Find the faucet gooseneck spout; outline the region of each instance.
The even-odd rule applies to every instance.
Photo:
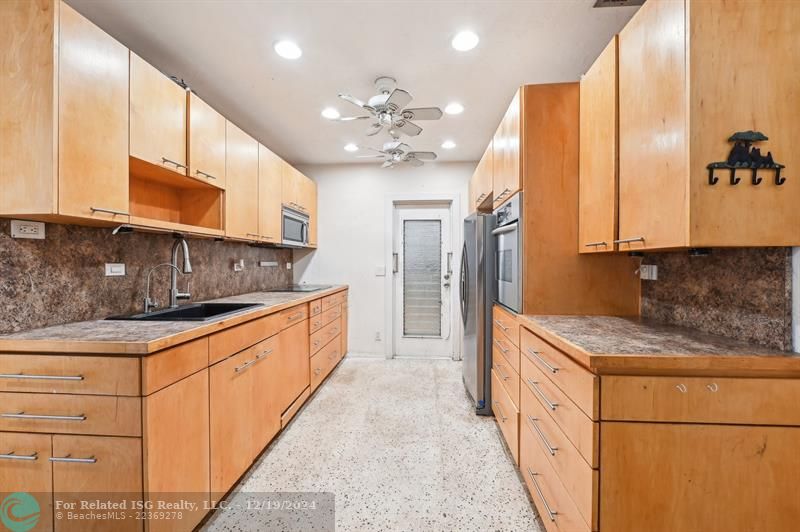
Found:
[[[189,299],[191,295],[188,290],[188,284],[186,292],[180,292],[177,287],[177,275],[179,271],[185,274],[192,274],[192,269],[190,259],[188,243],[184,238],[178,238],[175,242],[172,248],[172,257],[171,264],[173,268],[171,272],[170,299],[170,307],[174,308],[178,306],[177,301],[180,299]],[[177,265],[178,259],[178,251],[181,250],[183,255],[183,269],[179,270]]]

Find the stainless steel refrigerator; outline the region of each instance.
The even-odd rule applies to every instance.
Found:
[[[463,381],[479,415],[491,415],[492,329],[491,325],[492,307],[495,297],[497,284],[494,273],[494,239],[491,233],[495,226],[495,215],[475,214],[468,216],[464,221],[464,246],[462,250],[459,287],[460,287],[460,303],[463,326],[462,359]]]

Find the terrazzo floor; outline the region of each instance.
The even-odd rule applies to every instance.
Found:
[[[255,499],[288,500],[305,511],[280,513],[234,508],[216,512],[202,529],[210,531],[334,530],[341,531],[518,531],[544,532],[492,418],[474,416],[461,380],[461,363],[447,360],[373,359],[348,356],[287,428],[266,451],[229,500],[243,500],[249,492]],[[308,492],[308,495],[265,495],[277,492]],[[335,498],[335,513],[331,507],[331,497]]]

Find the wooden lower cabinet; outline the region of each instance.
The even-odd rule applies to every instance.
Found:
[[[281,372],[281,380],[278,392],[278,398],[281,411],[286,410],[310,383],[309,366],[309,333],[308,320],[306,319],[295,324],[281,331],[279,335],[279,356]]]
[[[519,411],[509,395],[501,383],[501,379],[493,368],[491,372],[492,396],[492,410],[494,414],[515,463],[519,465]]]
[[[800,428],[752,426],[607,422],[602,424],[600,483],[603,491],[600,501],[600,531],[676,531],[775,532],[796,530],[800,517],[800,503],[797,493]]]
[[[35,497],[40,508],[40,514],[38,530],[52,530],[52,507],[53,503],[51,494],[53,481],[52,468],[49,458],[52,450],[52,439],[50,435],[6,432],[0,432],[0,453],[5,453],[0,456],[0,501],[15,492],[27,492]]]
[[[281,411],[279,392],[282,379],[282,367],[281,369],[278,343],[278,336],[274,336],[257,345],[255,358],[256,362],[251,370],[252,376],[252,393],[251,402],[253,410],[251,423],[252,447],[254,454],[258,455],[262,450],[281,429]]]
[[[341,319],[342,329],[341,336],[341,357],[343,358],[347,354],[349,345],[348,342],[348,307],[346,302],[342,304]]]

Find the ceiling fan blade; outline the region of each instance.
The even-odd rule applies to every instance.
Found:
[[[334,119],[334,121],[344,121],[342,122],[348,121],[352,121],[366,119],[370,119],[373,117],[369,116],[354,116],[352,117],[341,117],[337,119]]]
[[[341,93],[337,95],[342,99],[362,108],[369,108],[364,102],[359,99],[347,94]]]
[[[404,109],[401,114],[404,119],[409,120],[439,120],[443,115],[441,109],[434,107],[428,107],[424,108],[414,108]]]
[[[361,155],[355,157],[357,158],[384,158],[384,155],[378,154],[374,155]]]
[[[392,160],[386,160],[381,166],[381,168],[385,168],[392,167],[394,163],[393,162]]]
[[[389,96],[385,103],[386,107],[393,112],[401,110],[412,101],[412,96],[408,92],[401,89],[395,89]]]
[[[410,165],[416,167],[422,166],[424,165],[423,161],[419,160],[415,158],[410,158],[405,161],[406,162]]]
[[[398,131],[405,134],[409,136],[417,136],[422,132],[422,128],[415,124],[409,121],[405,120],[400,120],[392,125],[392,131]]]
[[[358,145],[359,149],[364,149],[369,150],[385,155],[387,154],[387,152],[382,150],[377,149],[370,146],[368,146]]]
[[[411,151],[413,152],[408,152],[408,156],[416,159],[425,160],[437,160],[437,154],[433,152],[415,151]]]
[[[373,136],[378,134],[383,128],[383,126],[379,123],[373,123],[375,124],[371,124],[365,133],[368,136]]]

